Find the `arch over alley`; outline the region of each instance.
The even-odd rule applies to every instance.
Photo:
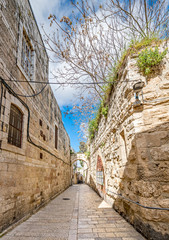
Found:
[[[78,161],[84,161],[82,162],[86,163],[87,167],[85,170],[85,183],[89,183],[89,160],[85,154],[83,153],[74,153],[76,154],[72,154],[71,157],[71,175],[73,180],[73,164]]]
[[[81,160],[87,164],[87,167],[89,167],[89,161],[84,153],[74,153],[76,154],[72,154],[71,157],[71,165],[73,165],[76,161]]]

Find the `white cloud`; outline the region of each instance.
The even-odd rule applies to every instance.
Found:
[[[58,88],[57,85],[52,85],[52,89],[54,93],[56,99],[58,103],[61,108],[64,106],[72,106],[75,101],[75,97],[74,96],[76,92],[76,89],[70,86],[68,86],[64,88],[60,87],[62,88],[56,89]]]
[[[55,13],[55,14],[59,14],[60,12],[61,1],[59,0],[54,0],[56,1],[50,0],[39,0],[33,1],[35,0],[30,0],[31,5],[33,10],[38,23],[39,24],[46,24],[44,23],[49,22],[48,19],[49,14],[56,12]]]
[[[51,32],[50,23],[50,19],[49,21],[48,16],[51,14],[55,14],[60,20],[63,15],[68,16],[71,12],[72,11],[70,3],[67,2],[62,0],[30,0],[31,5],[40,30],[43,37],[43,31],[41,26],[43,25],[46,32],[49,33]],[[52,88],[54,92],[54,94],[60,107],[62,107],[65,105],[72,105],[75,101],[74,95],[76,91],[76,89],[72,87],[68,86],[67,87],[63,89],[62,87],[57,90],[58,86],[59,85],[52,85]],[[58,65],[55,65],[50,63],[49,66],[49,71],[50,73],[53,69],[58,68]],[[48,55],[52,57],[50,52],[48,52]],[[49,79],[53,77],[49,74]]]

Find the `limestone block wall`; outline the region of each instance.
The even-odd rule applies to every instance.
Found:
[[[145,206],[164,208],[169,208],[169,111],[169,51],[162,65],[153,73],[149,79],[145,79],[136,66],[137,56],[129,57],[125,60],[122,68],[119,74],[119,80],[112,92],[109,103],[109,108],[107,120],[103,115],[99,125],[99,129],[90,145],[90,183],[93,188],[99,192],[104,199],[113,205],[113,207],[149,239],[169,239],[169,211],[146,209],[121,198],[120,194],[124,197],[139,203]],[[136,107],[132,106],[135,101],[133,89],[133,84],[141,80],[146,83],[143,89],[143,99],[140,93],[140,98],[142,105]],[[97,176],[97,161],[101,158],[104,170],[103,179],[103,186],[100,185]],[[160,47],[162,51],[168,46],[169,48],[169,43],[165,42]]]
[[[12,224],[33,211],[67,188],[70,184],[71,175],[70,170],[70,142],[69,137],[63,125],[61,113],[50,86],[48,84],[42,93],[33,97],[23,97],[19,95],[32,95],[38,93],[46,84],[33,83],[33,81],[42,82],[48,82],[48,57],[45,49],[33,14],[28,0],[2,0],[0,10],[0,27],[1,31],[0,46],[0,233]],[[21,148],[8,143],[9,123],[11,104],[15,105],[22,113],[23,117],[22,126]],[[31,77],[28,76],[21,65],[22,40],[24,31],[26,32],[32,47]],[[57,147],[55,143],[56,136],[55,129],[57,126]]]

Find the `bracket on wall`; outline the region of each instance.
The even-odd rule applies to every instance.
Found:
[[[135,97],[135,102],[133,103],[133,107],[138,107],[142,105],[143,100],[143,91],[142,90],[145,85],[146,84],[142,81],[140,81],[136,82],[133,86],[133,89]],[[142,101],[142,102],[140,101],[139,96],[139,95],[141,91]]]

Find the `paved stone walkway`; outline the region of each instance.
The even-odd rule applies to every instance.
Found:
[[[68,189],[63,193],[50,202],[49,204],[27,220],[18,226],[6,235],[1,238],[3,240],[78,240],[122,240],[144,240],[144,238],[128,223],[116,212],[112,209],[108,207],[96,193],[90,188],[86,185],[74,185]],[[64,198],[70,198],[70,200],[64,200]]]

